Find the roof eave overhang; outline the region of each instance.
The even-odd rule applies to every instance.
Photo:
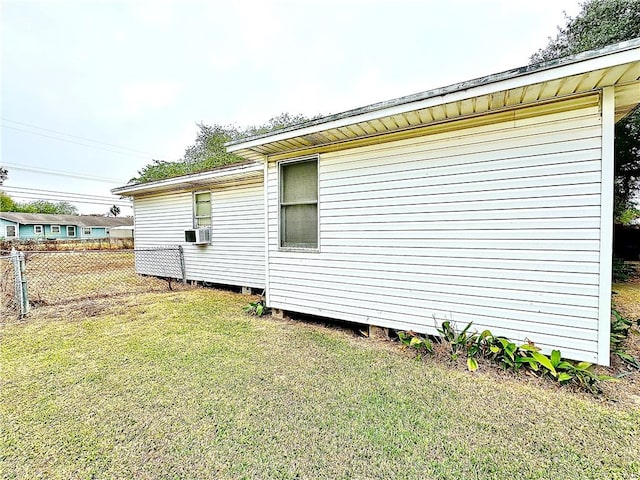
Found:
[[[262,176],[263,172],[263,166],[259,163],[251,163],[236,167],[228,167],[221,169],[200,173],[171,178],[163,180],[120,187],[110,190],[114,195],[129,196],[134,196],[182,190],[192,190],[212,185],[216,185],[250,179]]]
[[[529,104],[596,92],[607,86],[631,84],[640,88],[638,81],[640,74],[640,38],[560,60],[513,70],[385,102],[327,117],[270,135],[255,137],[227,144],[227,150],[245,158],[255,160],[268,156],[356,140],[360,138],[420,127],[444,120],[457,120],[466,116],[484,114]],[[393,119],[403,115],[480,99],[488,102],[486,110],[451,116],[443,119],[423,120],[413,124],[382,129],[374,132],[364,132],[361,127],[373,121],[394,124]],[[640,94],[635,94],[637,98],[617,111],[618,119],[629,112],[640,100]],[[509,93],[527,91],[535,93],[514,102]],[[560,89],[554,91],[554,86],[564,81],[574,87],[563,93]],[[328,132],[335,138],[329,140],[321,138]],[[342,132],[347,132],[344,138],[336,138]],[[503,97],[502,105],[494,100]],[[627,72],[618,77],[620,71]],[[352,135],[348,134],[351,130],[356,132]]]

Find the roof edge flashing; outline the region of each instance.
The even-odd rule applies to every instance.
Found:
[[[524,66],[472,79],[385,101],[323,117],[272,132],[227,142],[225,145],[230,153],[262,144],[259,140],[280,136],[288,138],[290,133],[357,116],[369,114],[390,108],[404,106],[417,102],[434,99],[458,92],[463,92],[475,88],[479,88],[500,82],[575,64],[586,61],[620,53],[640,47],[640,38],[636,38],[597,49],[549,61]]]
[[[263,167],[261,162],[250,161],[241,163],[222,166],[215,169],[197,173],[178,176],[160,180],[123,186],[111,189],[111,193],[117,195],[130,196],[175,188],[187,188],[191,183],[204,182],[211,180],[223,179],[227,177],[248,176],[255,173],[262,173]]]

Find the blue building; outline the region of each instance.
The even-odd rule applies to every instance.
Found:
[[[133,217],[112,217],[76,215],[37,214],[9,212],[0,212],[0,239],[9,240],[37,240],[100,239],[109,238],[110,229],[114,227],[129,226],[133,225]]]

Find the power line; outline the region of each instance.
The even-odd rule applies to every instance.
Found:
[[[119,151],[98,146],[66,139],[31,131],[9,126],[3,124],[3,128],[11,129],[13,130],[31,134],[37,136],[53,139],[59,141],[70,143],[96,149],[105,151],[124,156],[141,158],[142,156],[147,157],[147,155],[137,154],[133,154]]]
[[[17,193],[23,192],[43,195],[62,195],[68,197],[91,198],[91,199],[113,201],[124,201],[120,198],[115,196],[106,196],[90,194],[86,194],[71,192],[57,191],[45,189],[39,189],[26,187],[4,186],[3,189],[13,191]]]
[[[29,193],[12,194],[16,199],[35,200],[40,200],[54,203],[61,202],[65,202],[74,204],[78,203],[85,204],[108,205],[110,206],[115,205],[123,207],[131,208],[133,205],[118,201],[95,200],[91,199],[72,198],[60,197],[61,196],[54,197],[45,194]]]
[[[76,196],[46,193],[40,192],[18,191],[10,191],[7,191],[7,193],[17,198],[43,200],[53,202],[58,202],[62,201],[72,203],[82,203],[108,205],[117,205],[125,207],[132,207],[131,203],[125,201],[120,199],[96,198],[89,196]]]
[[[123,184],[127,182],[120,179],[118,179],[87,175],[55,170],[44,169],[36,167],[27,166],[25,165],[5,162],[1,165],[8,167],[13,170],[23,171],[46,174],[48,175],[61,176],[108,183],[116,183]]]
[[[70,199],[58,198],[54,199],[50,197],[34,195],[24,195],[20,194],[19,198],[27,200],[40,200],[57,202],[62,201],[74,204],[78,204],[99,205],[111,206],[115,205],[125,207],[131,207],[131,204],[120,203],[116,201],[115,202],[99,201],[94,201],[74,199],[68,200]]]
[[[153,153],[119,145],[101,141],[81,136],[69,134],[64,132],[59,131],[34,125],[29,123],[21,122],[9,119],[5,117],[0,117],[3,121],[32,128],[62,135],[70,137],[95,143],[117,148],[146,155],[153,157],[162,156],[164,155],[158,155]],[[9,126],[5,126],[8,128],[13,128]]]

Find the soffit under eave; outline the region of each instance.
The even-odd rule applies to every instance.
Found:
[[[620,119],[629,112],[638,101],[637,83],[640,78],[640,62],[629,63],[529,85],[522,86],[447,103],[437,104],[427,107],[382,117],[316,132],[296,137],[263,144],[233,152],[247,159],[258,160],[266,156],[281,155],[290,152],[305,151],[311,148],[344,143],[349,141],[417,128],[444,122],[502,111],[506,109],[520,108],[576,96],[596,93],[605,86],[616,85],[616,92],[620,89],[616,120]]]
[[[315,153],[325,153],[363,146],[421,136],[448,131],[474,127],[511,120],[526,118],[544,113],[551,113],[578,108],[597,107],[600,103],[600,97],[598,92],[592,92],[587,95],[580,95],[527,105],[519,105],[478,114],[461,116],[450,118],[443,116],[432,117],[432,122],[413,127],[381,132],[355,138],[338,139],[333,141],[327,138],[325,142],[305,148],[291,149],[267,153],[263,150],[259,152],[248,149],[236,152],[246,158],[259,159],[269,158],[273,160]]]

